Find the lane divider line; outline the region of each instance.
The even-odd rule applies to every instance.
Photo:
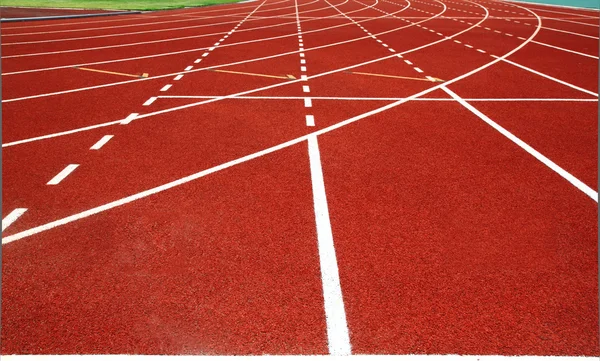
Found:
[[[67,166],[60,172],[47,183],[47,185],[57,185],[75,170],[79,165],[77,164],[71,164]]]
[[[13,223],[27,211],[27,208],[16,208],[5,217],[2,220],[2,231],[3,231],[7,228]]]
[[[182,74],[178,75],[172,80],[176,81],[180,80],[183,76]]]
[[[160,89],[161,92],[165,92],[166,91],[170,88],[171,88],[172,84],[168,84],[164,86]]]
[[[150,97],[144,104],[143,102],[143,106],[148,106],[152,104],[157,98],[158,97]]]
[[[133,120],[140,114],[136,113],[131,113],[131,114],[126,117],[126,118],[121,121],[120,120],[120,124],[124,125],[128,124]],[[157,99],[155,98],[152,102]],[[149,100],[147,102],[151,100],[149,98]],[[146,103],[143,104],[146,105]]]

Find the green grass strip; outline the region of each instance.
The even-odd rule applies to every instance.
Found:
[[[213,5],[227,3],[239,2],[241,0],[0,0],[1,6],[11,7],[12,6],[43,8],[67,8],[90,9],[134,10],[151,10],[174,9],[187,7]]]

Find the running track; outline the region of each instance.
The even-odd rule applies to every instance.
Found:
[[[600,355],[598,328],[597,164],[598,104],[598,12],[495,1],[399,0],[263,0],[239,4],[103,18],[8,23],[2,26],[3,165],[2,354],[335,354]],[[128,74],[150,74],[146,79],[86,70],[77,67]]]

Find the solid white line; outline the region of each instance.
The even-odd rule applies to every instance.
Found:
[[[179,80],[184,76],[181,74],[179,75],[178,75],[172,80],[176,80],[175,81]]]
[[[595,39],[599,39],[598,37],[579,33],[562,30],[553,28],[546,27],[542,27],[543,29],[548,30],[565,33],[579,36],[589,38]]]
[[[113,136],[114,135],[106,135],[104,136],[89,149],[91,150],[98,150],[108,142]]]
[[[4,218],[2,220],[2,231],[3,231],[13,223],[21,216],[27,211],[27,208],[16,208],[11,212]],[[4,355],[3,358],[5,357]]]
[[[501,60],[513,65],[541,76],[559,83],[567,86],[573,89],[575,89],[597,97],[598,97],[598,94],[588,90],[569,83],[561,80],[540,72],[527,67],[509,60],[505,58],[501,59]],[[492,55],[492,57],[499,59],[497,56]]]
[[[312,107],[312,103],[311,98],[304,98],[304,106],[308,108],[308,107]]]
[[[449,89],[444,86],[440,88],[470,111],[523,149],[557,173],[598,203],[598,193],[546,157],[498,124],[482,113]]]
[[[136,113],[131,113],[131,114],[126,117],[126,118],[121,121],[119,122],[124,125],[128,124],[133,120],[140,114]],[[153,101],[157,99],[155,97]]]
[[[193,66],[191,65],[187,67],[183,70],[188,71],[193,69]]]
[[[157,98],[155,97],[150,97],[144,104],[143,102],[143,106],[148,106],[152,104]]]
[[[159,90],[162,92],[164,92],[168,90],[172,85],[173,84],[168,84],[166,85]]]
[[[314,206],[319,255],[321,276],[323,288],[324,306],[326,319],[329,353],[335,356],[344,356],[352,354],[344,303],[341,288],[336,254],[331,227],[324,181],[317,138],[314,134],[307,138]]]
[[[567,49],[560,47],[544,43],[536,41],[533,41],[531,42],[537,44],[542,45],[548,47],[557,49],[562,51],[571,53],[587,57],[595,59],[599,59],[599,57],[597,56],[592,55],[575,51],[573,50]]]
[[[304,85],[303,87],[302,85],[303,91],[303,92],[308,93],[310,92],[310,89],[308,85]]]
[[[47,185],[56,185],[58,184],[71,173],[80,165],[77,164],[71,164],[66,167],[48,182]]]
[[[542,17],[542,19],[553,20],[559,21],[572,23],[577,24],[594,27],[600,27],[600,25],[598,25],[586,23],[570,20],[556,18],[548,17]]]
[[[306,125],[309,126],[315,126],[315,122],[314,117],[313,115],[306,115]]]

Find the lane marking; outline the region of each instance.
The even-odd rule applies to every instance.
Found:
[[[303,75],[305,74],[301,75],[301,80],[303,81],[307,81],[308,79],[307,75]]]
[[[197,59],[193,62],[196,64],[200,63],[202,59]]]
[[[217,70],[210,70],[214,72],[227,73],[243,75],[254,76],[271,78],[282,79],[296,79],[293,75],[277,76],[273,75],[261,74],[244,72],[240,72],[223,70],[215,69]]]
[[[306,66],[301,66],[301,72],[306,72],[307,70]]]
[[[137,113],[131,113],[131,114],[126,117],[126,118],[121,121],[119,123],[124,125],[128,124],[133,120],[140,114]],[[147,105],[146,103],[151,99],[153,98],[151,98],[143,105]],[[152,102],[157,99],[155,97],[154,100],[152,100]]]
[[[498,124],[449,89],[441,85],[441,89],[482,120],[530,154],[568,181],[598,203],[598,193],[546,157]]]
[[[304,106],[308,108],[308,107],[312,107],[312,102],[311,98],[304,98]]]
[[[102,148],[113,136],[114,135],[106,135],[104,136],[89,149],[91,150],[98,150]]]
[[[414,66],[414,70],[420,73],[423,73],[423,70],[419,69],[421,68],[415,67]]]
[[[308,93],[310,92],[310,89],[308,85],[304,85],[302,86],[303,92]]]
[[[299,53],[299,56],[302,58],[306,57],[305,56],[305,54],[303,53]]]
[[[193,69],[193,66],[191,65],[187,67],[183,70],[188,71]]]
[[[173,79],[173,80],[177,81],[181,79],[183,76],[182,74],[178,75]]]
[[[543,29],[548,30],[570,34],[583,37],[590,38],[598,40],[599,39],[598,37],[574,32],[563,30],[547,27],[542,27]]]
[[[210,53],[206,52],[202,54],[202,57],[205,57],[209,55],[209,54]]]
[[[300,63],[302,64],[306,64],[306,60],[304,59],[300,59]]]
[[[347,73],[354,74],[372,76],[382,77],[400,79],[414,80],[425,81],[430,81],[430,80],[423,78],[409,77],[392,75],[380,74],[371,73],[355,72],[349,72]],[[421,73],[423,72],[420,68],[416,68],[414,69]]]
[[[77,164],[71,164],[67,166],[60,172],[47,183],[47,185],[57,185],[76,169],[79,165]]]
[[[482,53],[486,53],[487,52],[481,49],[477,49],[478,52]]]
[[[324,306],[326,319],[329,353],[334,356],[346,356],[351,354],[351,347],[344,303],[341,288],[336,254],[330,220],[319,149],[316,135],[310,135],[307,140],[310,166],[313,197],[318,245],[321,276],[323,288]]]
[[[152,104],[157,98],[158,97],[150,97],[144,104],[143,102],[143,106],[148,106]]]
[[[404,62],[409,65],[413,65],[414,64],[410,61],[405,59]]]
[[[592,55],[572,50],[552,45],[541,42],[535,41],[535,40],[531,42],[533,43],[544,46],[571,53],[590,58],[595,59],[599,59],[599,57],[597,56]]]
[[[162,92],[164,92],[168,90],[172,85],[173,84],[168,84],[166,85],[159,90]]]
[[[2,220],[2,231],[3,231],[7,228],[13,223],[21,216],[27,211],[27,208],[16,208],[11,212],[4,218]]]
[[[141,75],[130,74],[117,72],[103,70],[88,68],[76,66],[72,67],[75,69],[88,71],[95,72],[110,74],[123,76],[137,78],[148,78],[149,74],[148,73],[144,73]]]
[[[309,126],[315,126],[315,120],[313,115],[306,115],[306,125]]]
[[[469,48],[473,48],[474,47],[468,44],[464,44],[464,46]]]
[[[491,54],[492,58],[493,57],[523,69],[531,72],[564,85],[569,87],[586,93],[594,96],[598,98],[598,94],[588,90],[569,83],[540,72],[532,69],[520,64],[516,63],[505,58],[500,58]]]

